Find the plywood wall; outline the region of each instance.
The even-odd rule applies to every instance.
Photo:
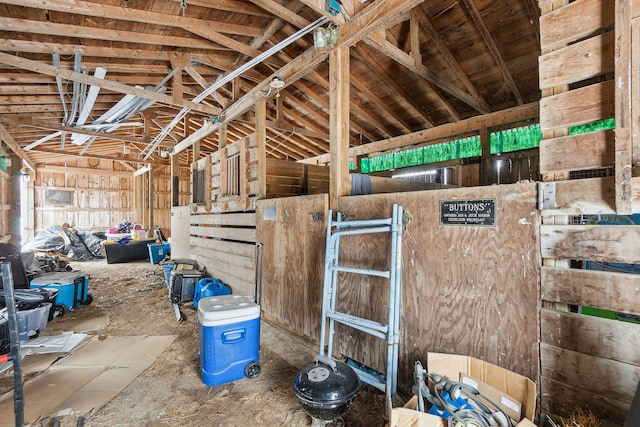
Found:
[[[533,183],[362,197],[341,198],[340,211],[345,212],[350,220],[390,216],[392,203],[400,203],[407,211],[407,224],[403,239],[403,292],[401,322],[401,365],[406,366],[402,376],[406,382],[412,379],[406,367],[412,367],[414,360],[425,361],[427,352],[459,353],[477,357],[519,373],[535,380],[538,374],[538,364],[539,254],[537,232],[539,218],[536,208],[536,188]],[[496,226],[492,227],[440,225],[440,201],[461,200],[494,199],[496,208]],[[347,310],[385,319],[386,297],[382,283],[358,276],[346,275],[344,282],[349,289],[343,301]],[[341,251],[355,263],[365,263],[361,266],[388,265],[388,236],[376,239],[362,238],[341,241]],[[384,367],[384,346],[377,345],[358,334],[352,333],[341,341],[340,350],[373,367]]]
[[[538,375],[539,245],[537,234],[539,218],[536,208],[536,186],[532,183],[348,197],[340,199],[340,210],[353,220],[390,217],[393,202],[403,204],[409,216],[402,247],[403,254],[400,376],[404,385],[411,386],[414,360],[426,361],[426,353],[434,351],[473,355],[535,379]],[[325,238],[325,222],[315,220],[313,214],[327,208],[324,195],[261,201],[258,209],[257,239],[265,245],[264,272],[264,315],[274,317],[300,334],[318,340]],[[341,310],[375,320],[384,321],[387,311],[387,293],[384,279],[346,275],[341,280]],[[451,199],[486,199],[496,199],[497,223],[495,227],[447,226],[439,225],[440,201]],[[389,254],[389,237],[381,235],[341,240],[341,259],[348,265],[388,270]],[[342,329],[337,351],[378,370],[384,370],[386,345],[378,339]]]
[[[260,201],[257,208],[257,241],[264,245],[262,267],[263,289],[263,308],[265,315],[302,335],[318,340],[322,305],[322,286],[326,223],[326,215],[328,208],[328,195],[317,195],[264,200]]]

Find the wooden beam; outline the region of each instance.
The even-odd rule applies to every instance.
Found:
[[[256,132],[256,141],[258,148],[258,193],[257,195],[258,199],[263,199],[267,197],[266,180],[266,122],[266,100],[263,98],[256,102],[255,109],[256,110],[255,117],[256,122],[255,126]]]
[[[191,53],[177,53],[170,50],[155,50],[111,47],[103,46],[91,46],[83,45],[22,40],[8,39],[0,39],[0,51],[13,52],[22,52],[46,54],[50,54],[55,51],[61,55],[72,55],[78,52],[85,57],[120,58],[135,58],[141,60],[152,60],[156,61],[161,60],[168,61],[174,56],[179,55],[192,60],[201,62],[214,63],[216,60],[213,54]],[[121,66],[125,64],[118,64]]]
[[[223,33],[239,35],[247,35],[256,36],[261,34],[260,28],[217,21],[192,18],[173,14],[160,13],[128,7],[111,6],[106,4],[76,0],[69,2],[65,2],[50,0],[3,0],[3,3],[32,8],[56,11],[66,13],[136,22],[185,29],[189,31],[196,30],[203,36],[224,45],[229,37],[219,38]]]
[[[153,164],[161,166],[169,166],[169,160],[154,160],[154,161],[135,158],[125,158],[114,155],[103,155],[91,153],[90,151],[86,152],[83,155],[67,150],[48,149],[37,147],[30,151],[36,153],[53,154],[65,157],[70,157],[91,158],[116,161],[124,161],[132,163],[145,164]]]
[[[535,102],[489,114],[477,116],[454,123],[450,123],[408,134],[350,148],[348,156],[352,157],[403,148],[433,140],[439,140],[443,138],[451,138],[476,133],[484,127],[491,127],[538,118],[539,103]],[[304,160],[305,163],[325,164],[330,160],[327,154]]]
[[[615,7],[615,112],[615,167],[616,189],[616,213],[621,214],[632,214],[632,157],[632,124],[631,120],[633,112],[632,99],[632,31],[638,38],[638,32],[633,30],[630,17],[631,13],[630,0],[615,0]]]
[[[543,267],[541,273],[541,296],[543,300],[552,301],[611,310],[618,312],[631,314],[640,315],[640,275],[619,272]],[[640,355],[633,351],[635,360],[629,363],[640,363]]]
[[[353,87],[364,95],[380,109],[386,113],[388,118],[393,121],[404,131],[408,133],[412,132],[412,129],[405,119],[399,116],[398,112],[377,96],[375,92],[368,87],[363,81],[355,76],[351,76],[350,80]]]
[[[492,167],[490,148],[490,140],[489,131],[487,127],[480,129],[480,140],[482,149],[480,171],[480,185],[491,185]]]
[[[607,262],[640,263],[640,245],[636,244],[640,236],[640,226],[628,225],[621,227],[617,225],[542,225],[540,229],[541,254],[542,258],[558,258],[582,260],[591,260]]]
[[[419,7],[421,9],[421,13],[416,13],[418,19],[422,28],[427,32],[431,40],[442,55],[449,68],[446,70],[449,72],[453,72],[473,97],[479,101],[479,105],[486,108],[481,112],[488,113],[490,110],[488,104],[484,98],[480,94],[465,72],[460,64],[445,43],[443,42],[442,37],[435,28],[430,19],[427,17],[424,4]]]
[[[349,92],[350,58],[348,46],[342,46],[332,51],[329,58],[330,71],[329,75],[330,85],[330,159],[330,169],[329,209],[338,210],[339,206],[338,202],[340,197],[349,195],[351,183],[348,164],[349,134]]]
[[[309,24],[309,23],[306,19],[287,8],[276,2],[272,0],[249,0],[254,4],[270,12],[275,16],[281,18],[285,20],[296,27],[302,28]]]
[[[5,127],[0,123],[0,139],[23,161],[32,171],[36,172],[36,165],[29,156],[15,140]]]
[[[204,89],[208,89],[211,85],[206,79],[191,66],[185,66],[184,68],[187,73]],[[218,93],[218,91],[214,91],[210,96],[218,102],[223,109],[227,104],[227,100]]]
[[[422,64],[416,64],[411,56],[387,40],[385,34],[381,31],[376,33],[377,37],[370,36],[364,41],[366,43],[400,64],[415,74],[472,107],[478,111],[486,113],[490,111],[490,106],[482,104],[480,100],[475,98],[457,87],[449,83],[444,81],[432,71]]]
[[[262,9],[250,4],[245,1],[237,0],[218,0],[214,1],[210,0],[188,0],[187,7],[191,5],[212,9],[216,11],[224,11],[266,18],[272,18],[272,14],[266,12]],[[180,3],[183,0],[170,0],[176,3]]]
[[[602,131],[544,139],[540,143],[540,173],[554,173],[608,167],[614,166],[615,160],[615,136],[613,130]]]
[[[59,131],[70,132],[105,138],[134,143],[143,143],[143,139],[110,132],[102,132],[68,126],[59,125],[50,123],[39,122],[35,116],[24,119],[20,119],[10,118],[6,116],[0,117],[0,122],[6,125],[8,124],[13,125],[23,126],[54,131]]]
[[[218,44],[198,38],[180,37],[174,36],[168,37],[164,35],[133,32],[132,31],[114,30],[56,23],[0,17],[0,30],[39,34],[53,36],[62,36],[116,42],[138,43],[163,46],[170,46],[186,48],[195,48],[219,51],[229,49]]]
[[[414,100],[412,95],[407,92],[397,81],[397,80],[382,67],[381,67],[377,61],[364,47],[357,45],[355,49],[359,56],[372,71],[387,85],[393,88],[393,90],[403,97],[405,100],[422,119],[424,124],[428,127],[433,127],[436,125],[433,121],[426,113],[421,106]]]
[[[402,15],[412,9],[415,5],[419,4],[424,0],[377,0],[362,11],[359,19],[354,22],[347,22],[338,29],[338,39],[335,48],[342,46],[352,46],[367,36],[378,26],[384,26],[394,22]],[[286,85],[290,85],[315,67],[328,56],[326,52],[317,52],[313,47],[308,49],[293,61],[285,65],[277,72],[278,76],[284,80]],[[275,74],[255,85],[253,89],[228,108],[226,112],[224,121],[227,122],[247,111],[263,96],[263,92],[268,86]],[[189,141],[183,141],[176,145],[175,151],[178,152],[186,148],[196,140],[204,138],[219,129],[219,123],[197,131],[190,137],[197,138]],[[318,7],[323,10],[325,2],[313,1],[309,2],[314,10]]]
[[[106,79],[101,79],[73,71],[55,67],[50,65],[0,52],[0,63],[31,71],[56,77],[58,76],[69,80],[98,86],[104,89],[126,94],[131,94],[145,99],[149,99],[169,105],[189,108],[193,110],[209,114],[216,115],[220,113],[220,109],[213,107],[184,100],[181,104],[176,105],[171,96],[165,95],[152,91],[129,86]]]
[[[523,97],[511,73],[485,23],[473,0],[463,0],[463,1],[469,12],[475,24],[486,44],[500,71],[515,97],[519,105],[523,105]]]

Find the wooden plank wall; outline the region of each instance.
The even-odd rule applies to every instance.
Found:
[[[0,243],[7,243],[11,238],[10,222],[11,198],[10,175],[5,171],[0,169]]]
[[[159,227],[165,234],[170,236],[171,222],[171,171],[170,166],[160,166],[154,168],[153,175],[154,189],[153,206],[154,214],[153,212],[154,225]]]
[[[192,206],[190,218],[190,258],[197,260],[206,270],[208,276],[217,278],[234,289],[234,293],[238,293],[253,296],[255,288],[255,253],[256,231],[255,202],[257,191],[257,150],[255,135],[250,135],[241,140],[227,146],[196,162],[196,168],[205,171],[205,203]],[[240,155],[240,166],[236,171],[239,184],[239,194],[235,195],[226,194],[226,183],[231,171],[227,170],[227,158]]]
[[[255,201],[258,190],[258,152],[255,134],[251,134],[243,139],[228,145],[204,158],[199,159],[196,163],[196,169],[206,171],[205,192],[205,204],[197,205],[197,211],[212,212],[216,213],[255,210]],[[241,156],[239,169],[237,170],[239,182],[239,195],[227,194],[226,184],[230,173],[227,169],[227,159],[236,155]]]
[[[316,341],[319,340],[320,319],[322,306],[322,289],[326,226],[326,214],[328,210],[328,194],[316,195],[263,200],[259,201],[256,213],[257,221],[257,241],[264,245],[262,267],[263,289],[262,306],[266,317],[283,325],[299,334],[309,337]],[[314,217],[315,212],[321,215]]]
[[[61,165],[50,165],[37,170],[34,184],[35,194],[35,221],[36,233],[55,225],[61,225],[65,223],[80,230],[95,231],[104,230],[125,220],[133,220],[133,175],[131,171],[125,170],[116,162],[106,160],[86,159],[80,159]],[[68,206],[57,205],[48,205],[45,201],[46,190],[57,190],[70,191],[72,195],[72,205]]]
[[[539,218],[536,208],[536,187],[535,183],[384,194],[340,198],[340,208],[351,220],[389,217],[393,203],[401,203],[410,215],[402,246],[403,255],[400,369],[401,384],[411,388],[414,359],[425,361],[427,352],[446,352],[472,355],[536,379],[538,374],[539,257],[538,226]],[[261,201],[258,208],[257,239],[265,245],[263,285],[265,315],[275,318],[300,334],[318,340],[326,231],[324,221],[315,221],[312,215],[326,208],[326,198],[320,195]],[[382,320],[386,315],[387,290],[384,279],[349,275],[341,277],[341,309],[376,320]],[[443,226],[439,224],[440,201],[447,199],[479,199],[495,198],[497,210],[497,227]],[[388,236],[378,236],[363,238],[348,238],[341,241],[341,256],[348,265],[388,270],[389,251]],[[349,330],[337,343],[336,351],[378,370],[385,370],[386,345],[378,339]],[[275,207],[275,221],[267,214],[266,207]]]
[[[206,269],[207,276],[214,277],[233,288],[235,293],[253,296],[255,285],[255,266],[256,218],[254,212],[239,212],[237,213],[215,213],[191,215],[190,220],[191,225],[190,229],[191,257]]]
[[[147,213],[146,209],[139,209],[134,208],[148,197],[145,187],[135,185],[133,181],[145,179],[144,173],[135,178],[132,171],[121,166],[116,162],[106,160],[86,159],[80,159],[60,165],[48,165],[37,170],[34,186],[35,192],[35,214],[36,232],[53,226],[65,223],[78,229],[90,231],[103,231],[125,220],[142,224],[143,218],[137,219],[138,211]],[[153,195],[152,206],[154,210],[154,224],[160,227],[168,238],[170,237],[171,179],[169,166],[157,166],[153,172]],[[60,190],[72,192],[72,206],[48,205],[45,201],[46,190]],[[183,167],[179,178],[181,189],[189,189],[189,168]],[[189,204],[189,191],[181,191],[180,201]],[[135,194],[137,189],[145,192],[144,197]]]
[[[322,194],[328,193],[329,189],[329,167],[323,166],[306,164],[276,159],[268,158],[267,160],[266,173],[267,197],[271,198],[282,197],[287,197],[299,195]]]
[[[635,350],[640,342],[640,325],[578,314],[577,307],[588,306],[631,314],[640,314],[640,276],[626,273],[583,270],[586,261],[640,263],[637,241],[640,228],[636,225],[592,225],[580,220],[580,216],[640,212],[639,205],[630,201],[629,194],[636,195],[637,178],[631,179],[630,154],[630,116],[629,87],[631,21],[629,9],[632,2],[603,0],[579,0],[572,2],[541,0],[541,31],[540,84],[543,94],[540,104],[540,122],[544,137],[540,147],[540,167],[546,181],[540,184],[540,209],[543,217],[557,220],[544,222],[540,229],[541,253],[545,262],[541,272],[541,296],[544,306],[541,312],[541,409],[544,413],[567,416],[578,406],[619,422],[624,421],[640,377],[640,360]],[[569,136],[566,131],[569,127],[612,117],[616,117],[616,130]],[[598,169],[614,167],[616,176],[565,180],[571,171],[580,171],[582,176],[597,176]],[[637,23],[632,30],[637,38]],[[546,260],[559,260],[564,262],[551,263]]]

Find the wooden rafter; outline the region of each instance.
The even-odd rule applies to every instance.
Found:
[[[380,29],[377,33],[377,37],[368,37],[365,42],[378,50],[405,67],[412,72],[429,82],[481,112],[488,111],[490,108],[482,103],[481,100],[477,99],[455,86],[449,83],[444,81],[432,71],[422,64],[416,64],[411,55],[405,52],[387,40],[385,32]]]
[[[187,66],[183,68],[200,86],[202,89],[206,89],[211,86],[212,83],[206,82],[208,81],[191,66]],[[228,101],[216,91],[211,94],[210,96],[215,99],[218,104],[223,108],[228,104]]]
[[[301,81],[296,82],[296,87],[308,96],[312,98],[322,106],[327,111],[329,111],[329,103],[318,93],[303,82]],[[314,70],[307,74],[306,79],[321,87],[327,91],[329,90],[329,82],[327,78],[323,76],[318,72]],[[359,124],[353,120],[352,120],[351,124],[354,130],[358,132],[361,135],[365,135],[370,140],[375,140],[372,134]],[[350,100],[350,108],[359,114],[366,116],[370,118],[370,114],[363,110],[363,108],[354,100]],[[293,60],[282,53],[280,55],[285,62]],[[381,129],[381,133],[389,135],[389,130]],[[304,103],[298,103],[303,108],[305,107]],[[376,124],[377,120],[373,120],[372,123]]]
[[[4,116],[0,118],[0,122],[5,124],[18,125],[54,131],[59,131],[82,134],[115,140],[136,143],[142,143],[141,139],[111,132],[109,133],[102,132],[68,126],[64,126],[45,122],[39,120],[34,116],[29,120],[24,119],[20,120],[11,119]]]
[[[36,165],[30,157],[14,139],[5,127],[0,123],[0,139],[18,156],[24,161],[31,170],[36,171]]]
[[[94,28],[82,26],[27,20],[18,20],[4,17],[0,17],[0,31],[15,31],[19,32],[40,34],[52,36],[75,37],[96,40],[119,42],[139,43],[152,45],[207,49],[214,51],[224,51],[229,49],[219,44],[204,40],[195,38],[181,37],[176,36],[172,37],[168,37],[158,34],[151,34],[128,31],[111,30],[100,28]]]
[[[3,0],[3,3],[20,6],[80,15],[129,21],[181,28],[187,30],[218,43],[225,44],[230,40],[236,41],[225,36],[221,37],[221,33],[256,36],[261,33],[259,28],[248,26],[231,24],[219,21],[204,20],[176,15],[154,12],[108,5],[95,2],[88,2],[77,0],[70,2],[64,2],[49,0]]]
[[[204,63],[214,63],[219,59],[212,54],[175,52],[170,50],[152,50],[136,48],[125,48],[101,46],[91,46],[60,43],[44,42],[36,42],[23,40],[7,39],[0,39],[0,51],[12,52],[21,52],[45,54],[49,55],[53,52],[57,52],[62,55],[73,55],[76,51],[87,57],[116,58],[136,58],[142,60],[169,61],[172,57],[183,56],[183,60],[187,61],[196,61]]]
[[[273,15],[285,20],[295,26],[295,27],[302,28],[309,24],[307,20],[297,14],[293,11],[272,0],[249,0],[254,4],[259,7],[272,13]]]
[[[484,40],[501,72],[515,97],[519,105],[523,105],[523,97],[510,71],[488,29],[473,0],[463,0],[464,3],[481,35]]]
[[[396,122],[399,128],[400,128],[407,132],[411,132],[411,128],[407,122],[403,118],[399,116],[398,112],[383,101],[358,77],[352,75],[350,80],[353,87],[362,93],[380,109],[386,113],[388,117]]]
[[[170,105],[175,105],[172,97],[154,92],[129,86],[106,79],[100,79],[80,73],[55,67],[50,65],[0,52],[0,63],[2,63],[35,72],[52,76],[59,76],[68,80],[75,81],[98,86],[104,89],[126,94],[131,94],[141,98],[153,100]],[[180,106],[215,115],[220,113],[220,109],[205,106],[184,100]]]
[[[247,2],[235,0],[188,0],[187,6],[187,10],[190,5],[196,6],[229,12],[254,16],[270,18],[272,15],[259,8],[247,3]],[[176,3],[179,3],[183,0],[170,0]]]
[[[451,117],[456,121],[460,120],[460,115],[449,101],[439,92],[437,87],[433,87],[433,85],[429,82],[427,82],[427,87],[431,89],[438,99],[438,100],[444,107],[448,112]],[[392,35],[387,35],[387,39],[395,46],[399,49],[397,41]],[[421,61],[416,61],[416,67],[419,68],[424,66],[421,60],[421,55],[415,53],[415,56],[419,57]]]
[[[431,118],[426,113],[421,106],[417,104],[411,95],[401,86],[397,82],[384,68],[382,68],[366,49],[359,45],[356,45],[355,49],[360,57],[374,73],[375,73],[383,80],[385,84],[392,88],[406,100],[406,101],[421,118],[426,126],[433,127],[435,124]]]
[[[453,73],[463,84],[472,96],[478,100],[480,105],[487,106],[483,113],[489,113],[488,103],[479,93],[476,88],[462,68],[460,64],[443,41],[441,36],[437,31],[430,20],[426,15],[424,8],[424,4],[420,6],[421,12],[416,12],[417,18],[421,26],[426,32],[438,50],[443,56],[449,67],[448,71]]]
[[[145,160],[141,158],[126,158],[113,155],[96,154],[92,152],[86,152],[82,155],[78,152],[72,152],[68,150],[49,149],[37,147],[32,150],[35,153],[53,154],[62,156],[65,158],[72,157],[93,158],[106,160],[123,161],[140,164],[169,165],[169,161],[161,160],[150,160],[152,159]]]

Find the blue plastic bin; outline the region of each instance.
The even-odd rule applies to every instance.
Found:
[[[58,294],[55,301],[56,306],[63,306],[65,310],[72,310],[76,307],[92,303],[93,298],[88,292],[89,275],[79,271],[73,271],[71,272],[55,272],[45,273],[31,280],[30,285],[30,289],[45,288],[58,290]]]
[[[170,244],[160,244],[152,243],[148,245],[150,261],[153,264],[158,264],[170,254]]]
[[[207,297],[200,300],[198,307],[198,318],[200,337],[200,350],[198,359],[204,384],[208,386],[216,386],[246,377],[253,378],[260,374],[259,355],[260,315],[260,306],[249,297],[236,295],[224,295],[213,297]]]
[[[194,300],[193,304],[197,309],[199,300],[206,297],[228,295],[232,294],[231,288],[218,280],[214,278],[203,278],[196,283],[194,294]]]

